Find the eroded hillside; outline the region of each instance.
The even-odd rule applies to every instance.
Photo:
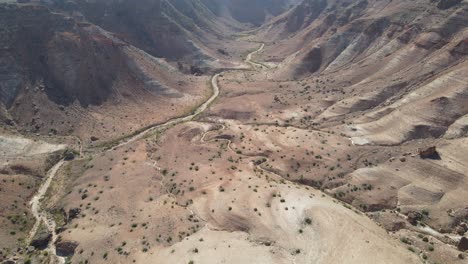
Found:
[[[3,129],[0,134],[1,197],[5,202],[2,256],[41,263],[441,263],[467,263],[468,199],[467,135],[468,127],[467,1],[439,0],[404,1],[348,0],[260,1],[248,4],[242,1],[109,1],[74,1],[1,5],[2,43],[0,66],[3,75],[1,89]]]

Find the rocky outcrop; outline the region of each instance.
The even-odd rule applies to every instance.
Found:
[[[419,149],[419,156],[423,159],[439,159],[440,157],[435,146],[430,147],[425,149]]]
[[[453,56],[464,56],[468,55],[468,39],[463,39],[450,51]]]
[[[437,4],[437,7],[440,9],[448,9],[453,7],[461,3],[463,1],[461,0],[439,0]]]
[[[468,225],[466,223],[462,223],[456,227],[455,230],[456,233],[462,236],[468,231]]]
[[[41,231],[40,231],[35,235],[30,243],[30,246],[33,246],[34,248],[42,250],[46,248],[51,240],[52,236],[53,235],[49,232],[45,230]]]
[[[423,219],[423,215],[421,213],[417,212],[409,212],[407,216],[407,220],[408,220],[410,224],[415,225],[417,225],[419,221],[421,221]]]
[[[467,251],[468,249],[468,238],[466,237],[462,237],[457,247],[460,251]]]
[[[322,51],[320,47],[316,47],[309,51],[309,52],[304,58],[300,67],[297,68],[295,74],[298,75],[302,75],[308,73],[314,73],[320,70],[322,63],[323,59],[322,55]]]
[[[406,228],[406,226],[405,222],[401,221],[396,221],[398,222],[393,222],[393,226],[392,224],[391,227],[387,230],[395,232],[402,229]]]
[[[58,256],[65,257],[73,256],[75,253],[75,251],[79,244],[78,242],[65,240],[61,240],[61,241],[56,242],[55,247],[56,245],[56,252]]]

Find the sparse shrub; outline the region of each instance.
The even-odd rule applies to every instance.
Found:
[[[74,156],[80,155],[78,154],[80,153],[75,150],[68,148],[63,152],[63,156],[64,160],[68,160],[67,161],[72,160],[76,157]]]
[[[400,240],[401,242],[406,244],[411,245],[411,243],[408,238],[404,237],[401,237]]]

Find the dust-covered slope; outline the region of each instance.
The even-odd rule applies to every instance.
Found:
[[[363,214],[309,187],[284,180],[267,167],[260,166],[257,160],[263,157],[248,153],[251,144],[279,148],[274,138],[262,137],[264,127],[259,131],[256,127],[228,121],[224,125],[199,122],[190,122],[172,127],[156,138],[151,137],[96,156],[82,175],[68,182],[72,192],[65,193],[66,187],[57,187],[58,194],[63,195],[62,205],[65,212],[73,208],[80,210],[80,214],[73,217],[63,226],[68,230],[60,234],[62,241],[74,241],[77,246],[75,254],[70,256],[74,262],[86,259],[94,263],[123,262],[133,258],[138,263],[251,263],[317,263],[420,263],[419,257],[409,251]],[[311,135],[307,130],[297,131],[290,129],[283,138],[289,140],[284,153],[295,153],[295,146]],[[242,134],[253,141],[233,136]],[[80,164],[70,164],[72,172]],[[103,177],[101,171],[107,171]]]
[[[308,74],[318,71],[331,70],[337,67],[357,62],[374,54],[379,50],[388,54],[400,48],[395,46],[396,42],[402,45],[420,42],[420,46],[435,50],[440,48],[466,27],[466,2],[461,2],[446,9],[439,8],[436,2],[432,1],[361,1],[348,1],[344,0],[336,1],[319,1],[305,0],[295,8],[265,25],[259,30],[259,34],[267,39],[276,41],[272,48],[280,59],[292,54],[295,54],[287,59],[295,66],[289,69],[294,75]],[[431,32],[439,34],[440,38],[431,41],[426,37],[427,45],[422,44],[423,40],[417,40],[420,35]],[[313,60],[318,64],[317,67],[309,67]]]
[[[459,0],[449,5],[442,1],[364,1],[304,1],[301,5],[262,28],[260,34],[276,41],[266,53],[277,55],[265,59],[275,62],[281,61],[276,70],[275,79],[300,78],[318,74],[325,75],[335,83],[328,84],[330,89],[340,89],[345,94],[352,95],[335,98],[335,102],[320,115],[319,119],[342,118],[355,112],[376,110],[354,121],[353,136],[358,138],[356,142],[372,142],[384,144],[394,144],[417,138],[438,137],[443,135],[453,123],[467,114],[466,103],[466,63],[468,32],[468,2]],[[450,132],[454,134],[464,134],[461,132]],[[459,123],[460,130],[465,126]],[[290,37],[281,41],[284,36]]]

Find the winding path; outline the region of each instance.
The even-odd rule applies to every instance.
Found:
[[[146,135],[151,132],[162,128],[166,128],[172,126],[185,122],[191,121],[197,116],[206,110],[210,104],[216,100],[220,93],[220,90],[218,84],[218,79],[221,73],[219,73],[212,76],[211,80],[211,84],[213,91],[213,93],[211,97],[201,105],[193,112],[190,115],[172,119],[162,124],[156,125],[145,130],[123,141],[119,144],[109,150],[113,150],[120,147],[128,144],[142,138]]]
[[[253,55],[258,53],[264,49],[265,45],[266,44],[262,43],[259,49],[256,50],[248,54],[245,61],[248,65],[249,64],[254,67],[256,66],[262,68],[267,68],[266,66],[260,63],[256,62],[252,60]]]
[[[52,237],[47,249],[51,254],[51,255],[56,257],[58,263],[65,263],[65,259],[56,255],[55,241],[56,241],[58,236],[56,230],[56,224],[52,217],[45,211],[41,209],[41,201],[44,197],[47,192],[52,181],[55,176],[60,168],[65,164],[65,160],[61,160],[51,168],[48,172],[45,180],[34,197],[30,200],[31,210],[32,213],[36,219],[36,222],[30,232],[28,241],[30,242],[43,222],[47,229],[52,235]]]
[[[245,70],[243,69],[231,69],[215,74],[211,77],[211,86],[213,90],[213,93],[211,97],[201,105],[193,112],[189,115],[169,120],[162,124],[155,125],[127,139],[124,139],[121,143],[110,149],[110,151],[142,138],[146,135],[151,132],[162,128],[166,128],[172,126],[182,123],[191,121],[200,114],[202,113],[216,100],[220,93],[220,90],[218,82],[218,78],[224,73],[228,71],[237,70]],[[245,63],[252,66],[249,68],[262,67],[266,67],[261,64],[257,63],[252,60],[253,55],[263,50],[265,45],[262,43],[258,49],[248,54],[245,60]]]
[[[49,232],[52,234],[52,238],[47,249],[52,257],[56,259],[56,263],[65,264],[65,258],[58,256],[57,257],[55,243],[58,236],[56,230],[56,224],[53,219],[46,211],[42,210],[41,201],[48,190],[52,181],[61,167],[66,164],[66,160],[61,160],[52,167],[48,172],[45,181],[43,182],[35,196],[30,200],[31,209],[32,213],[36,219],[36,222],[30,232],[28,241],[31,241],[41,224],[44,223]],[[150,132],[182,123],[191,121],[206,110],[218,97],[220,93],[220,90],[218,80],[221,74],[233,70],[246,70],[244,69],[229,69],[220,73],[214,74],[211,78],[211,87],[213,90],[213,95],[209,98],[193,112],[187,116],[171,119],[162,124],[155,125],[135,135],[122,140],[120,143],[107,151],[113,150],[142,138]],[[263,68],[264,66],[258,63],[252,62],[252,56],[264,49],[264,44],[260,44],[262,45],[256,50],[248,54],[245,60],[245,64],[252,65],[247,69],[255,69],[255,66]],[[80,139],[80,157],[83,153],[82,147],[83,145]]]

